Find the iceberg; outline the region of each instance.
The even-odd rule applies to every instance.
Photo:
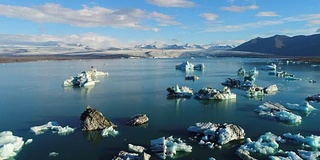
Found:
[[[194,65],[191,63],[188,62],[190,61],[185,61],[187,62],[184,62],[181,64],[175,66],[176,69],[184,71],[189,71],[194,69]]]
[[[134,153],[130,153],[122,150],[122,151],[119,152],[117,156],[116,156],[111,160],[149,160],[151,157],[152,156],[144,152],[139,155],[140,154]]]
[[[297,104],[293,104],[289,103],[286,104],[286,108],[294,110],[298,110],[303,112],[306,113],[312,112],[310,111],[317,109],[315,108],[311,105],[310,106],[309,102],[305,101],[300,104],[302,105]]]
[[[192,152],[192,147],[183,142],[184,141],[179,138],[173,138],[173,136],[172,136],[165,138],[166,137],[162,137],[150,141],[151,145],[151,151],[153,152],[161,158],[163,159],[167,159],[165,158],[168,157],[174,158],[174,157],[177,153],[178,152]]]
[[[23,138],[22,137],[14,136],[12,132],[10,131],[2,131],[4,132],[0,132],[0,159],[8,159],[8,158],[16,156],[17,154],[22,148],[24,144]]]
[[[91,67],[91,70],[85,71],[84,71],[80,73],[76,76],[72,76],[64,81],[63,83],[63,87],[70,87],[74,86],[85,87],[94,86],[96,82],[98,82],[100,81],[96,78],[103,76],[108,76],[108,74],[107,72],[97,71],[97,69],[93,67]]]
[[[179,85],[177,83],[175,87],[168,87],[167,90],[169,93],[167,96],[169,97],[167,98],[191,98],[189,97],[193,96],[193,89],[188,87],[184,86],[179,87]]]
[[[302,121],[302,120],[301,116],[291,113],[292,112],[280,104],[278,103],[265,102],[263,105],[257,106],[259,107],[254,110],[259,113],[260,116],[265,116],[275,118],[281,121],[294,125],[300,124]]]
[[[205,66],[203,63],[195,65],[191,63],[188,61],[184,62],[183,62],[180,64],[175,66],[176,69],[184,71],[200,70],[200,71],[204,70]]]
[[[114,137],[119,134],[119,132],[115,130],[111,125],[110,127],[106,127],[106,128],[102,130],[101,135],[105,137],[109,136],[110,135]]]
[[[283,142],[282,138],[279,136],[275,135],[270,132],[268,132],[263,135],[260,136],[257,141],[253,141],[249,138],[246,139],[246,143],[242,145],[238,148],[236,152],[239,157],[250,157],[250,159],[255,159],[249,155],[251,154],[249,153],[258,153],[266,155],[273,155],[279,152],[280,151],[278,142]]]
[[[299,135],[301,134],[296,134],[294,135],[290,133],[286,133],[282,135],[284,136],[284,137],[289,139],[293,139],[300,143],[308,146],[312,148],[319,149],[320,149],[320,136],[313,135],[304,137],[305,136]]]
[[[204,123],[199,122],[194,126],[190,126],[187,130],[190,132],[196,133],[197,134],[196,139],[200,139],[199,144],[204,144],[208,145],[209,148],[212,148],[214,144],[219,145],[223,145],[229,143],[230,141],[244,139],[245,137],[245,133],[243,129],[241,127],[234,124],[221,124],[208,122]]]
[[[42,134],[49,129],[53,130],[54,134],[56,132],[60,135],[66,135],[74,131],[75,129],[76,128],[72,128],[68,126],[64,127],[58,125],[58,123],[53,121],[49,121],[49,122],[43,125],[38,126],[34,126],[30,128],[30,131],[37,135]]]
[[[128,144],[129,151],[131,151],[139,153],[144,153],[142,152],[146,151],[146,148],[142,146],[132,145],[133,144]]]
[[[237,72],[238,75],[244,76],[246,73],[246,71],[242,66]]]
[[[223,88],[223,91],[220,91],[215,89],[211,87],[205,87],[199,90],[198,93],[195,94],[195,98],[199,99],[208,100],[223,100],[232,99],[236,99],[236,94],[232,93],[231,94],[230,88],[226,86],[226,87]]]
[[[49,156],[54,157],[58,156],[60,154],[56,152],[51,152],[50,151]]]
[[[287,157],[279,156],[270,156],[269,158],[272,160],[304,160],[294,152],[293,151],[289,151],[287,154]]]

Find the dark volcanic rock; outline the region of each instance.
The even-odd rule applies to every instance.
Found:
[[[82,126],[82,130],[86,131],[95,130],[102,130],[106,128],[111,126],[114,127],[118,127],[109,120],[104,117],[103,114],[95,109],[92,109],[89,105],[86,107],[86,111],[83,112],[80,117],[80,120],[83,121]]]
[[[147,118],[146,114],[139,114],[132,116],[127,122],[128,125],[137,126],[144,124],[148,122],[148,116]]]
[[[282,56],[319,56],[320,50],[320,34],[313,34],[315,35],[303,36],[298,36],[290,37],[282,35],[276,35],[271,37],[265,38],[260,38],[260,37],[253,39],[238,46],[232,49],[232,50],[237,51],[243,51],[252,52],[265,53],[277,55]]]

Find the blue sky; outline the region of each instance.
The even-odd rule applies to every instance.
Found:
[[[80,0],[76,1],[56,0],[49,1],[39,0],[0,0],[0,43],[10,42],[29,41],[33,42],[56,41],[71,43],[84,43],[101,47],[120,46],[133,46],[137,44],[160,42],[171,44],[175,43],[180,44],[188,43],[205,44],[226,44],[237,45],[256,37],[268,37],[278,34],[291,36],[316,34],[320,26],[320,0],[263,0],[100,0],[94,1]]]

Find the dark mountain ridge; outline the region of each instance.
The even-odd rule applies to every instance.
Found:
[[[237,51],[242,51],[255,52],[271,54],[282,56],[320,56],[320,34],[315,34],[313,35],[306,36],[300,35],[298,36],[290,37],[283,35],[277,35],[270,37],[266,38],[262,38],[258,37],[242,44],[232,49],[232,50]]]

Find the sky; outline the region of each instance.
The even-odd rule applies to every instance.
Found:
[[[37,42],[56,41],[67,43],[80,43],[94,47],[106,48],[109,47],[128,47],[140,44],[164,43],[169,44],[219,44],[238,45],[253,38],[260,37],[264,38],[276,35],[289,35],[287,36],[320,34],[320,0],[88,0],[53,0],[49,1],[39,0],[0,0],[0,44],[9,43]]]

